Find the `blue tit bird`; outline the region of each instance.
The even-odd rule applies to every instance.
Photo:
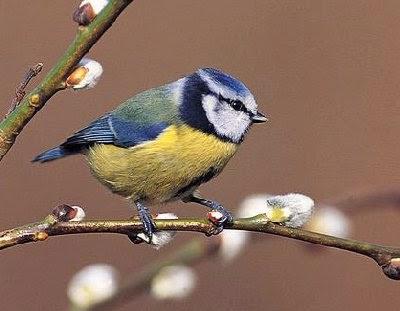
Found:
[[[114,110],[95,120],[86,127],[67,138],[64,143],[37,156],[33,162],[47,162],[71,155],[82,154],[86,156],[91,171],[96,178],[113,192],[129,199],[136,207],[145,232],[150,238],[156,228],[148,207],[154,204],[163,203],[179,200],[197,203],[220,212],[223,216],[219,224],[221,231],[224,224],[232,221],[232,215],[220,203],[202,198],[195,190],[202,184],[217,176],[236,152],[252,124],[268,121],[266,117],[258,111],[256,102],[251,92],[241,81],[217,69],[204,68],[174,82],[142,92],[123,103]]]

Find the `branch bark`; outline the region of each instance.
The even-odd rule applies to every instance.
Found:
[[[64,54],[37,87],[16,106],[0,123],[0,161],[10,149],[14,143],[17,137],[24,127],[55,93],[65,88],[65,80],[77,64],[91,48],[112,25],[115,20],[122,12],[133,0],[112,0],[88,26],[79,26],[77,35]]]
[[[399,269],[400,248],[379,245],[361,241],[340,238],[316,233],[304,230],[285,227],[275,223],[270,222],[265,215],[258,215],[257,217],[236,219],[233,223],[226,226],[225,229],[242,230],[271,234],[312,243],[345,250],[362,255],[366,256],[372,259],[382,268],[384,273],[389,277],[393,279],[400,279],[400,267]],[[143,230],[142,223],[138,220],[108,220],[86,221],[76,222],[72,221],[66,222],[60,222],[52,213],[41,221],[5,231],[0,233],[0,250],[10,247],[31,242],[44,241],[50,236],[91,233],[110,233],[119,234],[130,236]],[[186,231],[198,232],[210,235],[215,229],[213,224],[208,219],[188,219],[160,220],[154,220],[158,230]]]
[[[193,238],[193,239],[175,251],[169,257],[156,260],[138,271],[127,276],[115,294],[103,301],[94,304],[89,307],[87,311],[97,311],[110,310],[122,305],[132,300],[149,290],[153,279],[164,267],[183,264],[192,266],[199,262],[213,257],[218,253],[222,244],[221,239],[211,239],[211,241],[206,239]],[[390,206],[399,207],[400,195],[397,187],[386,187],[382,189],[371,189],[367,191],[352,193],[329,200],[325,204],[343,208],[347,211],[362,211],[361,207],[369,206],[380,207]],[[383,264],[385,274],[389,274],[390,266]],[[260,241],[263,235],[257,235],[258,239],[251,239],[254,241]]]

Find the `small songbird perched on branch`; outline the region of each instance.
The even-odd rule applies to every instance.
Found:
[[[146,233],[150,239],[155,229],[154,222],[148,209],[149,205],[179,200],[197,203],[220,212],[223,216],[217,225],[222,229],[224,224],[232,221],[232,215],[217,202],[202,198],[195,190],[201,185],[219,174],[237,150],[252,123],[267,122],[266,117],[257,110],[257,105],[253,96],[249,90],[241,81],[216,69],[205,68],[169,84],[145,91],[131,98],[111,112],[104,115],[70,137],[62,144],[37,156],[33,161],[45,162],[76,154],[85,154],[93,175],[113,192],[125,197],[135,204]]]

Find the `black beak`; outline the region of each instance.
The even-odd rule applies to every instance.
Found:
[[[263,123],[269,120],[268,119],[266,116],[259,112],[258,112],[252,116],[252,122],[255,123]]]

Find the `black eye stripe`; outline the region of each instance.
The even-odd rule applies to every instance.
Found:
[[[241,111],[246,113],[250,115],[251,113],[245,106],[242,101],[238,100],[239,99],[234,100],[227,98],[226,98],[220,94],[214,94],[218,99],[218,100],[222,102],[226,102],[228,104],[234,109],[237,111]]]
[[[227,101],[227,99],[220,94],[218,94],[218,97],[216,94],[214,95],[219,98],[217,99],[220,101]]]
[[[235,101],[231,101],[230,105],[236,110],[238,111],[242,111],[247,113],[248,112],[246,108],[243,103],[239,100],[233,100]]]

